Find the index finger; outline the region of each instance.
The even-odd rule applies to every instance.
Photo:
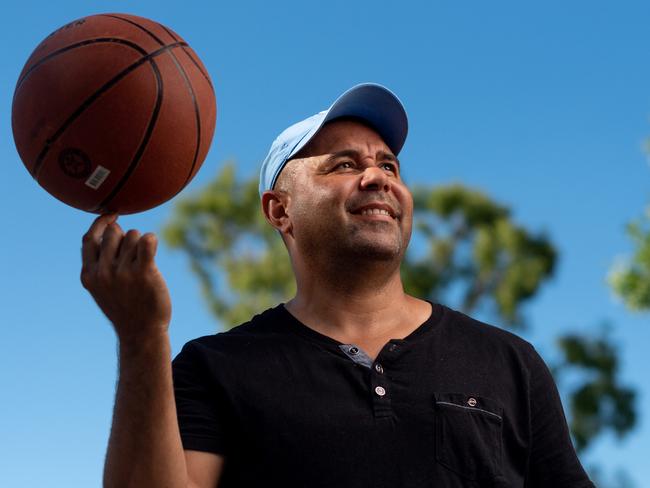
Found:
[[[101,215],[94,221],[82,239],[82,260],[84,264],[88,264],[97,261],[102,236],[107,226],[116,221],[118,216],[116,213]]]

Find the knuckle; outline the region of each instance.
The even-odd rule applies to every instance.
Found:
[[[96,275],[96,281],[99,283],[103,284],[107,284],[111,282],[113,277],[113,273],[106,267],[101,267],[97,270]]]
[[[145,284],[149,284],[153,281],[153,277],[155,269],[155,265],[151,263],[144,263],[140,262],[137,267],[138,271],[141,281]]]
[[[92,287],[93,283],[92,274],[89,269],[82,268],[82,270],[80,276],[80,280],[84,288],[88,289]]]
[[[130,281],[132,276],[130,270],[129,270],[124,267],[120,267],[116,270],[115,275],[115,279],[122,283]]]
[[[105,230],[104,231],[104,236],[112,236],[118,234],[118,229],[114,226],[116,225],[110,224],[112,225],[107,226]]]

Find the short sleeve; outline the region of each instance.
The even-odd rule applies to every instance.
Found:
[[[526,487],[539,488],[545,487],[564,488],[581,488],[594,487],[584,470],[578,458],[570,438],[569,430],[556,385],[548,368],[537,352],[533,349],[531,355],[530,379],[531,441],[529,465]]]
[[[180,433],[184,449],[210,452],[225,455],[228,450],[227,433],[225,427],[229,424],[226,416],[225,399],[221,389],[211,373],[211,363],[207,357],[208,351],[201,345],[192,341],[187,343],[172,362],[174,390]]]

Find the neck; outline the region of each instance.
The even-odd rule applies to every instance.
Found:
[[[404,292],[399,270],[399,262],[373,261],[364,263],[357,260],[355,263],[321,264],[309,263],[309,267],[294,264],[297,283],[297,294],[287,305],[287,309],[303,323],[324,334],[343,342],[353,342],[366,339],[389,337],[399,338],[406,335],[429,317],[430,309],[428,303],[415,299]]]

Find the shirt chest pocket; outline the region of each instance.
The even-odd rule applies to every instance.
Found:
[[[503,411],[497,401],[483,397],[457,393],[435,393],[435,445],[437,462],[463,478],[476,481],[481,480],[493,480],[501,474]]]

